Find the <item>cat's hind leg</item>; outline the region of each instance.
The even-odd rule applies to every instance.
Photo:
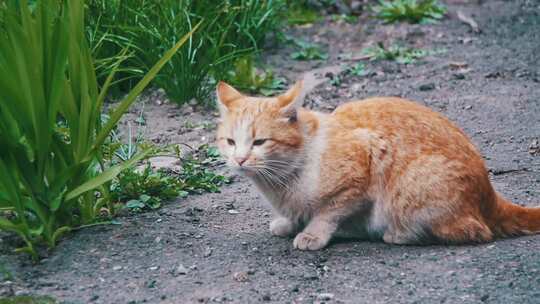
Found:
[[[432,226],[431,231],[433,235],[439,242],[452,244],[473,243],[482,243],[492,241],[494,236],[490,228],[480,220],[478,220],[470,216],[465,216],[458,218],[453,217],[439,223],[434,223]]]
[[[404,232],[398,231],[387,230],[384,234],[383,236],[383,240],[384,242],[389,244],[404,245],[410,245],[419,244],[420,240],[418,236],[411,233]]]
[[[387,191],[383,201],[386,203],[384,208],[389,230],[384,238],[386,242],[397,244],[403,244],[462,243],[486,242],[493,239],[493,233],[483,220],[482,214],[489,209],[493,196],[493,190],[482,164],[472,164],[463,159],[442,155],[424,155],[393,171],[394,177],[386,186]]]
[[[345,203],[339,204],[335,203],[331,204],[332,207],[320,210],[318,214],[314,215],[303,230],[295,238],[293,242],[294,248],[302,250],[318,250],[326,247],[332,238],[340,234],[338,230],[343,227],[344,222],[345,222],[364,207],[368,205],[368,201],[359,200],[355,203]]]

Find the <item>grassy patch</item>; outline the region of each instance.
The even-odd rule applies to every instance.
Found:
[[[12,274],[5,266],[1,261],[0,264],[0,281],[6,281],[14,279]]]
[[[446,8],[440,4],[437,0],[394,0],[392,1],[380,0],[378,5],[377,5],[372,8],[377,18],[384,20],[387,23],[401,22],[418,23],[431,23],[443,18],[446,12]]]
[[[286,82],[284,78],[275,76],[271,70],[261,71],[255,67],[253,57],[249,56],[237,61],[234,69],[230,71],[227,78],[228,82],[242,90],[252,93],[260,93],[266,96],[272,95],[277,91],[284,89]]]
[[[214,79],[222,79],[231,68],[235,59],[255,52],[259,50],[267,34],[276,30],[281,22],[280,16],[285,4],[284,0],[267,1],[263,0],[237,0],[225,1],[203,0],[168,0],[158,1],[136,0],[129,1],[115,0],[90,0],[86,14],[89,21],[88,32],[95,56],[100,63],[99,67],[100,75],[105,74],[112,68],[111,58],[117,58],[123,49],[129,48],[124,67],[115,79],[124,88],[129,88],[148,68],[153,61],[178,40],[182,33],[189,30],[197,23],[202,21],[201,29],[189,40],[188,45],[172,58],[156,79],[156,85],[164,89],[170,99],[179,103],[188,102],[194,98],[203,104],[213,89]]]
[[[45,296],[16,296],[12,297],[2,298],[0,300],[0,304],[55,304],[59,302],[57,301],[51,297]]]
[[[39,257],[34,246],[44,244],[53,249],[61,235],[74,229],[95,223],[101,209],[110,205],[106,195],[98,196],[97,192],[106,192],[106,185],[122,171],[146,156],[151,151],[141,151],[127,161],[107,166],[103,158],[105,142],[120,119],[137,97],[193,33],[179,35],[179,39],[158,61],[110,113],[106,123],[101,120],[104,100],[114,75],[109,75],[102,86],[98,84],[90,48],[86,42],[84,22],[84,3],[80,1],[41,0],[30,10],[26,1],[3,1],[0,10],[0,107],[0,208],[0,229],[15,233],[24,241],[25,246],[15,251],[30,253],[35,260]]]
[[[322,49],[320,45],[303,41],[296,41],[295,39],[294,43],[299,49],[299,50],[291,54],[291,58],[298,60],[324,60],[328,59],[328,54],[324,51]]]
[[[129,168],[120,173],[116,179],[111,183],[110,195],[111,199],[125,208],[135,212],[158,209],[164,201],[170,200],[179,197],[185,197],[191,194],[201,194],[207,192],[219,192],[222,185],[231,182],[228,178],[212,171],[211,167],[215,165],[219,160],[219,154],[216,148],[203,145],[192,154],[184,158],[178,156],[179,152],[178,147],[173,147],[177,152],[177,157],[181,169],[177,172],[171,168],[153,169],[149,163],[142,168]],[[168,150],[172,150],[169,146]]]
[[[340,22],[342,21],[350,24],[354,24],[358,23],[358,16],[353,15],[341,14],[335,14],[331,16],[332,21],[336,22]]]
[[[286,16],[288,25],[302,25],[314,23],[320,20],[322,20],[322,16],[318,13],[316,9],[310,6],[307,1],[303,0],[287,0],[287,12]]]
[[[364,76],[368,74],[368,72],[366,69],[365,65],[362,63],[357,63],[354,65],[352,65],[346,68],[345,72],[351,75],[356,76]]]
[[[384,60],[395,61],[402,64],[408,64],[416,62],[419,58],[420,59],[432,53],[426,50],[405,47],[398,45],[392,45],[389,47],[385,47],[381,42],[375,46],[368,48],[363,51],[363,54],[370,57],[372,61],[373,60]]]
[[[169,200],[178,197],[185,197],[188,193],[182,190],[182,186],[179,180],[167,174],[162,170],[154,171],[149,163],[141,172],[133,168],[129,168],[120,173],[112,184],[110,193],[112,201],[123,203],[125,208],[134,211],[151,210],[159,208],[163,200]]]

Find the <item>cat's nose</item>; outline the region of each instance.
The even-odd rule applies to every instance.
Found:
[[[249,157],[245,157],[245,156],[243,157],[235,157],[235,161],[239,164],[238,165],[242,166],[248,158]]]

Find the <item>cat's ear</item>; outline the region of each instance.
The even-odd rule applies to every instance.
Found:
[[[303,81],[299,80],[285,93],[277,97],[279,107],[282,109],[280,110],[291,122],[296,121],[297,117],[297,109],[301,107],[303,103],[303,96],[302,91],[303,85]]]
[[[222,114],[228,111],[232,106],[234,101],[239,99],[243,97],[241,93],[234,88],[228,84],[220,80],[216,88],[216,93],[219,107]]]

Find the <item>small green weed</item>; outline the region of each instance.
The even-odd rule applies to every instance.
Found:
[[[342,81],[342,79],[340,75],[336,75],[332,77],[330,83],[334,86],[339,87],[341,85]]]
[[[443,18],[446,12],[446,8],[440,4],[439,4],[437,0],[394,0],[392,1],[380,0],[378,5],[373,7],[372,9],[376,15],[376,17],[383,20],[387,23],[401,22],[403,21],[411,23],[432,23]]]
[[[182,184],[180,180],[173,177],[160,170],[154,171],[149,163],[144,169],[140,172],[133,168],[129,168],[123,171],[112,184],[110,193],[112,201],[119,202],[125,202],[125,208],[134,211],[151,210],[159,208],[163,200],[169,200],[178,197],[185,197],[188,193],[182,190]]]
[[[181,159],[181,168],[180,172],[173,172],[166,169],[154,170],[149,163],[142,171],[132,168],[124,170],[113,182],[111,186],[110,195],[112,200],[117,203],[123,204],[126,209],[135,212],[157,209],[161,207],[162,202],[179,197],[185,197],[190,194],[201,194],[205,192],[218,192],[222,185],[231,182],[228,178],[213,172],[210,168],[220,161],[217,148],[206,145],[202,145],[191,156]],[[178,155],[179,150],[175,147]]]
[[[207,159],[201,162],[199,159],[191,158],[183,161],[182,167],[182,171],[179,176],[180,179],[183,185],[183,190],[193,194],[201,194],[205,192],[219,192],[220,186],[224,184],[230,183],[230,179],[224,176],[217,174],[209,169],[207,165],[210,161]]]
[[[189,129],[194,129],[198,126],[193,122],[188,120],[184,122],[184,128]]]
[[[254,65],[254,61],[252,56],[247,56],[238,60],[235,64],[234,70],[230,71],[228,75],[228,82],[237,87],[245,91],[252,93],[260,93],[266,96],[272,95],[277,91],[284,89],[286,82],[284,78],[275,76],[271,69],[260,73]]]
[[[13,279],[13,275],[12,274],[5,266],[1,261],[0,263],[0,281],[8,281]]]
[[[217,125],[215,123],[209,122],[203,122],[201,125],[202,128],[206,130],[213,130],[217,128]]]
[[[331,16],[332,21],[337,22],[343,21],[350,24],[354,24],[358,23],[358,16],[353,15],[341,14],[335,14]]]
[[[328,54],[322,50],[321,46],[317,44],[303,41],[297,41],[293,42],[301,49],[300,50],[292,53],[291,57],[296,60],[324,60],[328,59]]]
[[[402,64],[408,64],[413,63],[417,60],[426,56],[430,54],[430,52],[420,49],[411,48],[403,47],[399,45],[393,45],[387,48],[382,43],[378,43],[377,46],[371,47],[364,50],[363,53],[367,56],[371,57],[371,60],[384,60],[395,61]]]
[[[48,296],[16,296],[12,297],[9,297],[0,299],[0,304],[56,304],[59,302],[54,299]]]
[[[289,0],[287,2],[287,23],[290,25],[300,25],[311,24],[323,19],[321,16],[316,10],[316,9],[308,5],[307,1]]]
[[[351,75],[356,76],[363,76],[367,75],[368,71],[366,69],[364,64],[362,63],[357,63],[357,64],[350,66],[346,69],[346,72]]]

